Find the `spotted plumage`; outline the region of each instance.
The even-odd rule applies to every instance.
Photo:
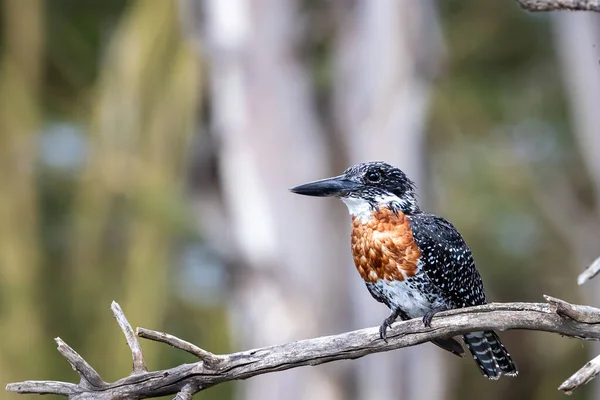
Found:
[[[421,211],[416,201],[415,186],[402,171],[383,162],[372,162],[353,166],[339,176],[309,183],[291,189],[296,193],[315,196],[334,196],[340,198],[347,206],[352,217],[351,249],[356,268],[373,297],[390,308],[391,314],[383,323],[380,329],[381,339],[386,340],[388,327],[397,319],[422,318],[425,325],[429,326],[434,313],[445,310],[485,304],[486,300],[481,277],[476,268],[470,249],[454,226],[444,219]],[[463,335],[463,339],[483,375],[491,379],[498,379],[502,374],[513,376],[518,373],[515,365],[494,331],[482,331]],[[434,341],[436,345],[458,355],[464,354],[461,346],[453,337]]]

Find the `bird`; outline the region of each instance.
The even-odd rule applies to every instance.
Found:
[[[470,249],[457,229],[444,218],[422,211],[417,202],[416,186],[402,170],[384,162],[374,161],[355,165],[345,170],[341,175],[307,183],[291,188],[291,192],[302,195],[322,197],[337,197],[346,204],[352,220],[351,241],[352,256],[357,270],[373,298],[388,307],[391,312],[381,325],[379,330],[380,338],[387,343],[387,331],[394,321],[421,318],[426,327],[430,327],[432,319],[437,312],[479,305],[487,304],[482,278],[477,269]],[[490,379],[499,379],[501,375],[516,376],[518,371],[510,355],[494,330],[464,333],[463,340],[483,375]],[[455,338],[443,338],[432,341],[438,346],[461,357],[465,354],[462,346]]]

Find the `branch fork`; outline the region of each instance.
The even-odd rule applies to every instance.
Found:
[[[545,295],[547,303],[494,303],[475,307],[446,311],[435,315],[431,328],[424,327],[420,319],[394,323],[388,333],[388,343],[379,340],[378,328],[369,328],[332,336],[321,337],[224,355],[216,355],[193,344],[169,334],[143,328],[133,330],[119,305],[113,301],[111,308],[131,350],[133,366],[129,376],[112,383],[105,382],[93,368],[74,350],[59,338],[56,339],[59,351],[67,360],[80,377],[79,384],[53,381],[29,381],[8,384],[5,390],[18,393],[53,394],[67,396],[71,399],[106,399],[123,398],[140,399],[173,394],[175,400],[188,400],[197,392],[226,381],[245,379],[258,375],[308,365],[317,365],[343,359],[355,359],[370,354],[416,345],[440,338],[486,329],[502,330],[521,329],[544,331],[587,340],[600,340],[600,309],[587,306],[576,305]],[[160,371],[147,371],[138,337],[167,344],[198,357],[200,361]],[[600,367],[600,356],[590,362],[558,388],[566,393],[570,393],[593,378]]]

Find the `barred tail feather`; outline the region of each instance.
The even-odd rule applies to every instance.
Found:
[[[497,334],[493,331],[485,331],[484,333],[485,337],[491,348],[495,359],[502,373],[508,376],[514,376],[518,375],[518,371],[516,367],[509,354],[504,346],[501,342]]]
[[[501,375],[501,371],[495,359],[493,351],[487,340],[484,332],[472,332],[474,333],[465,334],[463,337],[467,346],[479,368],[481,373],[489,379],[499,379]]]
[[[498,379],[503,374],[509,376],[516,376],[518,373],[517,369],[509,354],[496,333],[492,331],[487,331],[483,332],[475,332],[467,334],[463,336],[465,342],[475,361],[478,365],[482,374],[490,379]]]

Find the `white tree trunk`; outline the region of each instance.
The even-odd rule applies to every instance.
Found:
[[[427,186],[424,144],[426,119],[429,101],[430,80],[438,67],[442,44],[437,14],[432,1],[406,2],[391,0],[359,0],[348,10],[339,38],[335,75],[335,107],[338,130],[344,134],[348,144],[350,160],[354,163],[372,160],[386,161],[403,169],[419,186],[423,206],[423,189]],[[446,397],[448,370],[445,366],[447,354],[430,344],[396,352],[378,355],[355,362],[358,377],[359,399],[441,399]],[[373,301],[357,274],[351,277],[350,286],[353,293],[356,327],[378,324],[390,313],[383,305]]]
[[[558,56],[562,67],[563,78],[570,106],[574,131],[582,156],[592,181],[596,204],[595,215],[589,215],[589,220],[600,219],[600,16],[594,13],[557,13],[552,20],[554,29]],[[575,235],[580,239],[572,246],[581,271],[600,254],[599,228],[594,224],[588,230],[581,232],[582,227],[567,226],[573,230],[566,234]],[[596,278],[588,282],[585,286],[592,305],[600,305],[600,280]],[[600,381],[593,381],[595,395],[591,398],[600,398]],[[600,351],[600,346],[595,344],[593,357]]]
[[[291,194],[288,187],[330,175],[327,148],[311,104],[312,100],[307,73],[296,52],[297,2],[274,0],[210,0],[205,2],[206,42],[209,57],[213,131],[218,136],[222,190],[232,236],[231,244],[236,246],[244,266],[237,278],[237,290],[232,301],[232,321],[239,326],[232,332],[244,332],[243,336],[236,338],[239,348],[250,348],[336,332],[344,316],[347,266],[343,256],[347,251],[346,242],[339,236],[341,211],[332,215],[330,210],[335,200],[312,199]],[[322,369],[303,369],[262,376],[242,383],[240,397],[246,399],[345,399],[340,380],[340,366]]]

